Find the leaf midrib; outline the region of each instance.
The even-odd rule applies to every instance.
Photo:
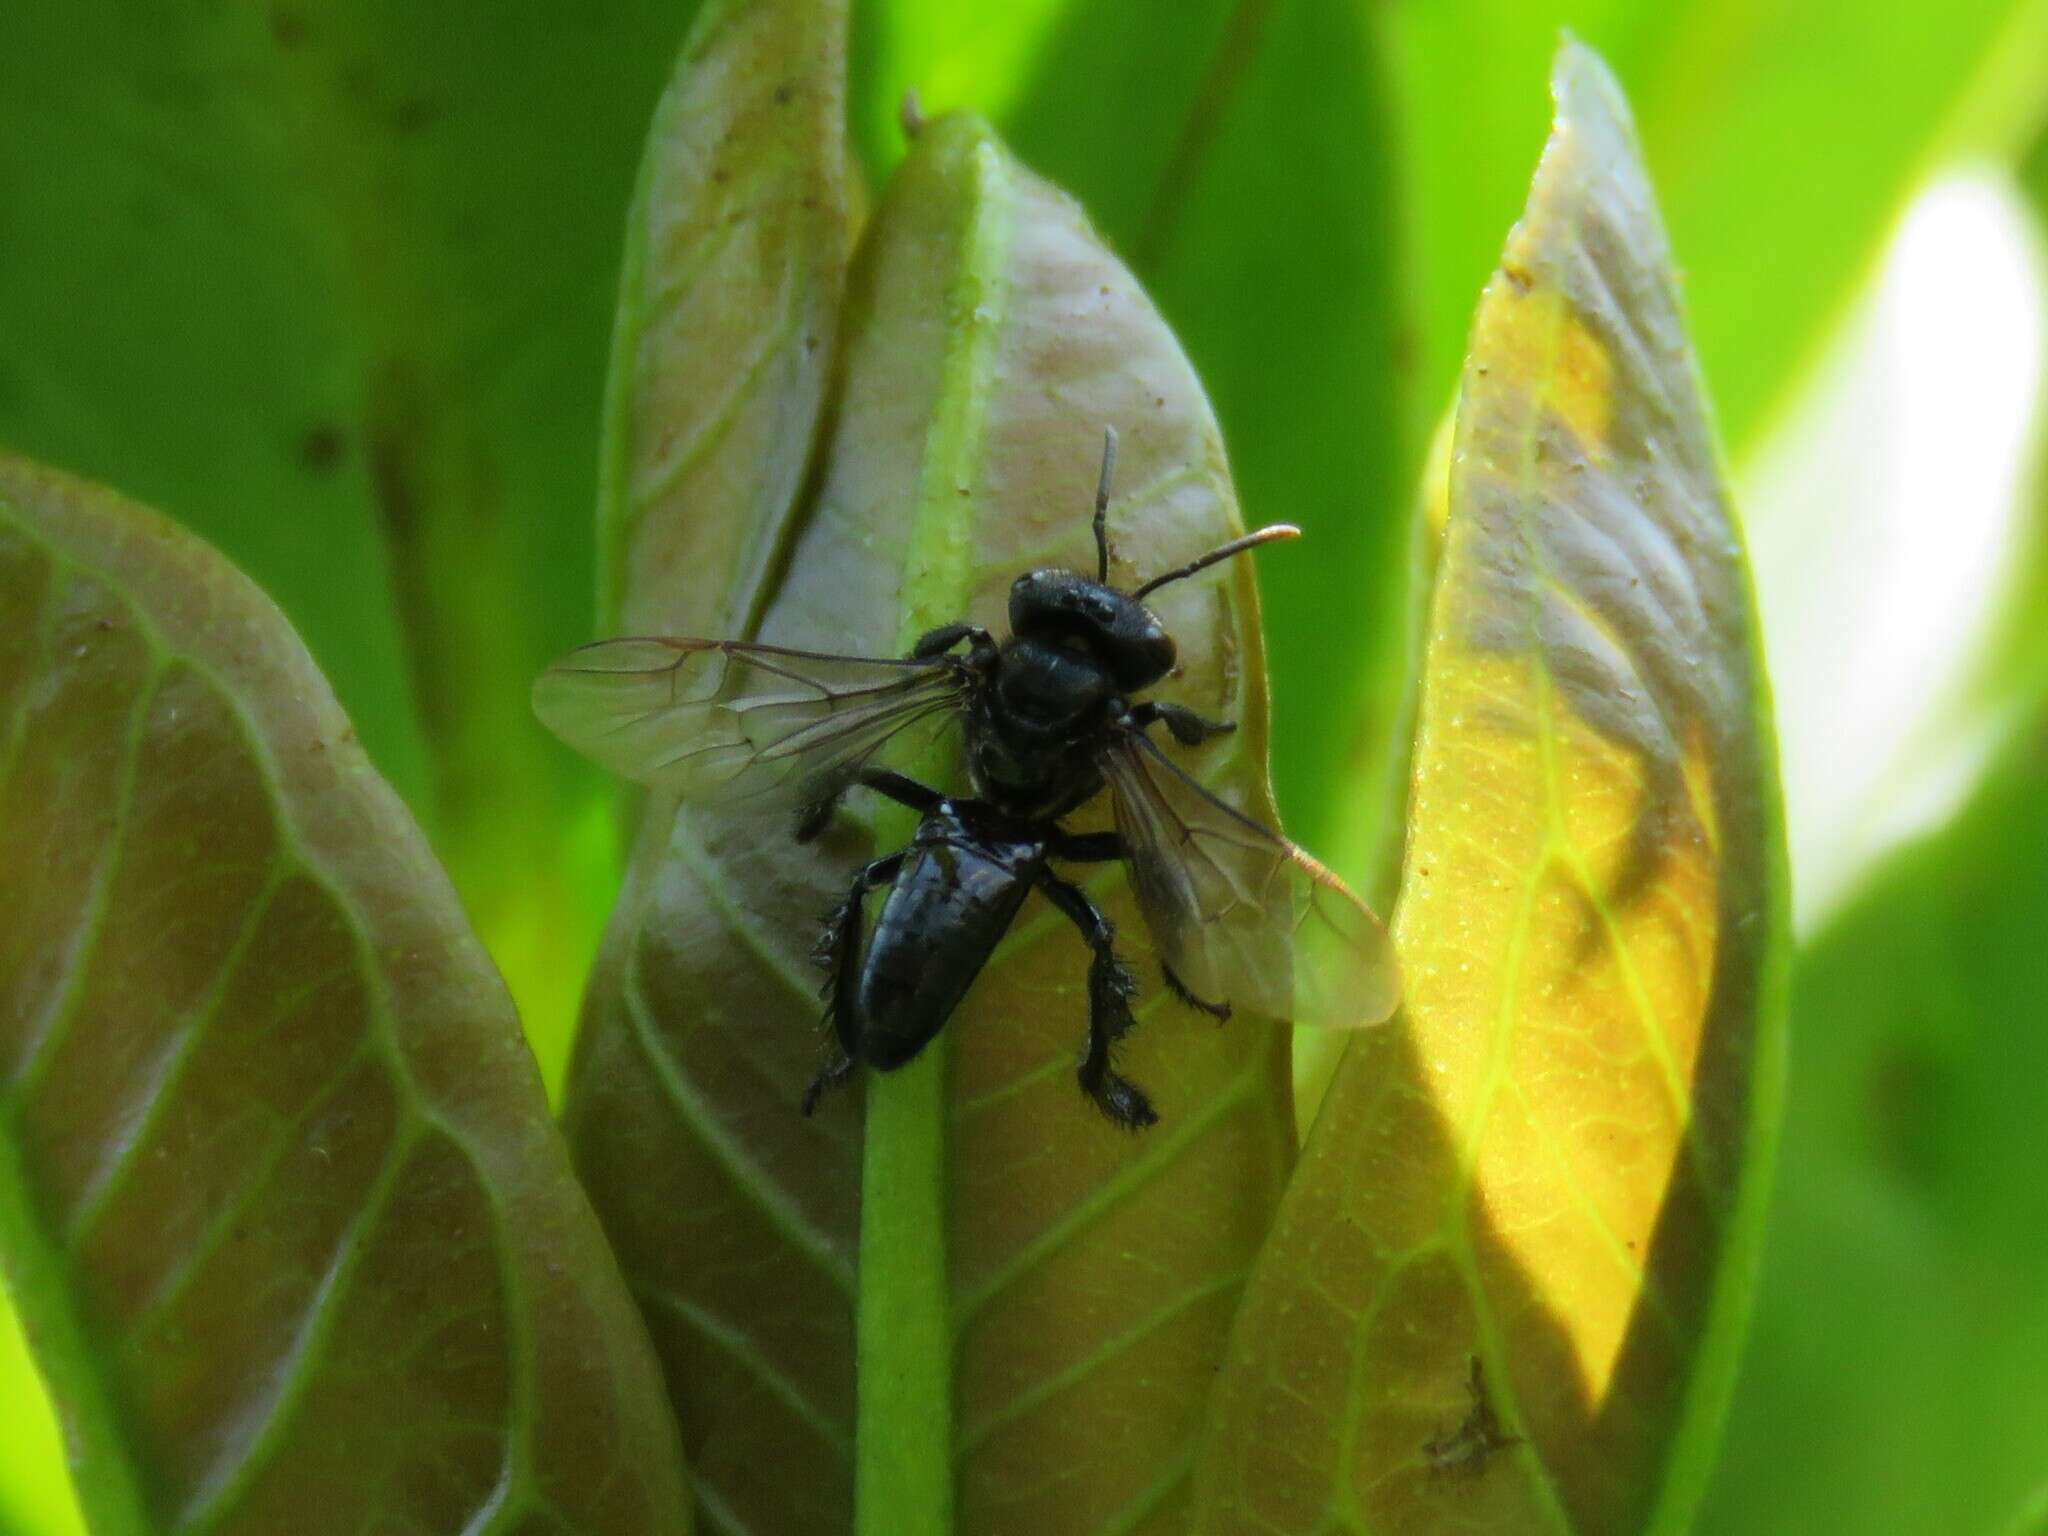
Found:
[[[942,1030],[912,1063],[890,1074],[871,1074],[866,1103],[856,1339],[856,1531],[863,1536],[946,1536],[954,1522],[953,1372],[956,1337],[951,1318],[946,1135],[947,1035]],[[997,146],[981,126],[963,124],[966,184],[956,267],[944,277],[949,324],[919,466],[918,503],[904,557],[898,651],[907,651],[924,631],[967,611],[972,593],[971,526],[997,353],[1008,315],[1008,268],[1016,192]],[[886,843],[909,841],[916,818],[893,805],[877,816],[878,836]],[[942,764],[935,746],[929,763],[911,765],[923,776]]]

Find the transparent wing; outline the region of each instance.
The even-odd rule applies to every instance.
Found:
[[[1200,998],[1308,1026],[1349,1029],[1378,1024],[1391,1016],[1400,998],[1399,970],[1390,939],[1376,916],[1338,878],[1302,850],[1201,787],[1147,737],[1131,731],[1104,752],[1101,766],[1112,788],[1116,819],[1142,912],[1162,959],[1184,985]]]
[[[600,642],[573,651],[543,672],[534,685],[534,710],[543,723],[570,745],[626,778],[671,789],[698,803],[805,805],[842,786],[885,741],[910,725],[958,707],[966,686],[967,671],[956,659],[904,660],[842,656],[736,642],[681,638],[627,638]]]

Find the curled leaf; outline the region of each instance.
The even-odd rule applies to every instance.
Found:
[[[1250,1017],[1221,1030],[1164,998],[1120,869],[1093,880],[1147,986],[1119,1065],[1153,1092],[1164,1123],[1135,1139],[1107,1125],[1073,1081],[1086,1019],[1086,949],[1065,919],[1034,897],[939,1042],[920,1063],[936,1102],[879,1135],[860,1088],[830,1099],[807,1121],[797,1107],[823,1052],[812,944],[858,862],[906,833],[858,797],[818,845],[795,846],[787,818],[686,812],[649,831],[588,1008],[568,1109],[577,1155],[666,1358],[706,1508],[750,1533],[848,1528],[859,1480],[864,1528],[907,1530],[955,1511],[958,1530],[1171,1530],[1181,1515],[1202,1397],[1236,1293],[1291,1155],[1284,1038]],[[1123,435],[1110,527],[1122,584],[1190,558],[1240,529],[1216,427],[1187,362],[1128,272],[1104,249],[1072,202],[1021,169],[977,119],[930,123],[896,174],[865,237],[847,290],[844,369],[815,481],[756,636],[809,649],[890,656],[924,623],[968,616],[1001,629],[1010,581],[1033,565],[1093,569],[1088,509],[1104,425]],[[1159,594],[1182,663],[1163,695],[1241,721],[1239,735],[1186,757],[1212,787],[1267,818],[1261,652],[1250,571],[1243,563]],[[959,782],[949,742],[928,765]],[[934,1491],[918,1506],[889,1500],[890,1488]],[[1103,805],[1075,824],[1107,825]]]
[[[678,1531],[689,1516],[674,1432],[645,1336],[568,1164],[507,996],[411,819],[369,766],[324,682],[276,609],[214,554],[150,514],[77,482],[3,459],[0,466],[0,1008],[0,1258],[69,1428],[79,1491],[97,1530],[545,1529],[611,1535]]]
[[[601,626],[629,633],[737,633],[747,627],[807,470],[834,352],[849,220],[844,123],[845,0],[709,0],[695,21],[654,117],[628,224],[604,436],[599,513]]]
[[[1237,1323],[1200,1471],[1197,1530],[1625,1533],[1682,1529],[1703,1477],[1746,1310],[1778,1083],[1786,895],[1770,725],[1743,563],[1681,320],[1667,250],[1619,93],[1595,56],[1569,42],[1557,57],[1555,126],[1529,199],[1475,322],[1457,424],[1414,771],[1411,834],[1396,933],[1408,982],[1405,1027],[1356,1040],[1330,1089]]]
[[[1439,0],[1395,7],[1385,19],[1401,102],[1402,182],[1414,190],[1411,233],[1423,298],[1416,374],[1430,405],[1456,380],[1473,286],[1485,276],[1521,191],[1512,147],[1543,122],[1537,89],[1562,24],[1581,28],[1635,95],[1643,153],[1663,192],[1663,214],[1685,259],[1689,333],[1715,387],[1719,423],[1739,463],[1768,436],[1906,203],[1932,164],[1976,156],[2005,160],[2037,119],[2041,14],[2023,0],[1960,0],[1934,8],[1913,0],[1816,0],[1755,10],[1740,4],[1587,4],[1564,1]]]

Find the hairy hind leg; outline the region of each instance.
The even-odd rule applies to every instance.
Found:
[[[1039,876],[1040,887],[1052,901],[1080,930],[1093,953],[1089,976],[1090,1017],[1087,1046],[1077,1074],[1081,1088],[1112,1122],[1132,1131],[1152,1125],[1159,1119],[1145,1092],[1112,1069],[1111,1047],[1133,1024],[1129,1002],[1135,991],[1135,978],[1114,953],[1114,926],[1084,891],[1048,871]]]
[[[801,1098],[801,1114],[807,1118],[813,1114],[819,1103],[828,1091],[844,1084],[852,1077],[855,1067],[853,1060],[835,1039],[828,1044],[827,1059],[807,1086]]]
[[[1083,833],[1061,833],[1048,844],[1048,850],[1053,857],[1073,862],[1106,862],[1128,858],[1128,849],[1119,833],[1112,831]],[[1231,1018],[1232,1010],[1228,1002],[1210,1002],[1194,992],[1171,967],[1162,962],[1163,977],[1171,993],[1184,1004],[1222,1022]]]
[[[829,914],[812,956],[827,971],[822,991],[828,1003],[826,1018],[833,1030],[826,1061],[807,1088],[802,1099],[802,1114],[810,1116],[824,1092],[849,1080],[860,1052],[860,1031],[854,1008],[862,943],[862,902],[869,893],[894,881],[906,854],[899,852],[870,862],[857,872],[846,896]]]

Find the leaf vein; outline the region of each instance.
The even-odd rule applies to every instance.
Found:
[[[298,1404],[308,1390],[320,1349],[336,1325],[352,1281],[395,1194],[400,1177],[423,1138],[416,1126],[400,1130],[360,1211],[337,1240],[326,1267],[299,1320],[292,1343],[279,1369],[264,1380],[268,1402],[262,1405],[263,1422],[238,1449],[231,1446],[201,1480],[174,1521],[179,1529],[195,1533],[217,1526],[231,1514],[236,1497],[249,1485],[284,1437]]]
[[[636,1041],[682,1125],[721,1167],[735,1191],[756,1208],[799,1254],[806,1258],[848,1296],[855,1294],[855,1271],[823,1232],[754,1164],[730,1134],[718,1126],[712,1113],[699,1101],[681,1071],[654,1035],[651,1017],[640,987],[637,960],[629,960],[621,985],[621,994]]]
[[[117,1137],[112,1157],[104,1159],[80,1198],[63,1239],[74,1250],[104,1215],[121,1190],[164,1113],[190,1061],[217,1016],[283,880],[274,868],[248,909],[199,1006],[135,1112],[122,1118],[127,1130]]]
[[[819,1438],[833,1454],[850,1463],[853,1450],[850,1434],[807,1396],[795,1380],[773,1363],[741,1328],[721,1318],[707,1308],[677,1294],[654,1281],[635,1277],[631,1282],[632,1291],[645,1304],[667,1313],[718,1347]]]
[[[1223,1122],[1229,1114],[1252,1099],[1264,1070],[1257,1063],[1175,1128],[1175,1134],[1125,1166],[1044,1229],[985,1280],[956,1299],[953,1322],[956,1337],[967,1332],[982,1309],[1089,1225],[1110,1213],[1122,1201],[1140,1191],[1173,1164],[1179,1156]]]
[[[1204,1301],[1244,1283],[1250,1270],[1236,1269],[1212,1277],[1157,1306],[1121,1332],[1106,1341],[1093,1356],[1071,1362],[1062,1369],[1027,1386],[1008,1401],[962,1431],[956,1446],[956,1461],[962,1461],[1001,1430],[1080,1383]]]
[[[8,1107],[32,1095],[65,1039],[85,990],[84,980],[103,930],[116,880],[126,856],[126,846],[135,810],[140,753],[148,714],[166,669],[160,658],[137,690],[123,746],[120,784],[117,790],[112,828],[101,863],[93,875],[93,891],[70,938],[71,962],[64,981],[42,1010],[43,1018],[30,1037],[39,1036],[7,1089]]]

